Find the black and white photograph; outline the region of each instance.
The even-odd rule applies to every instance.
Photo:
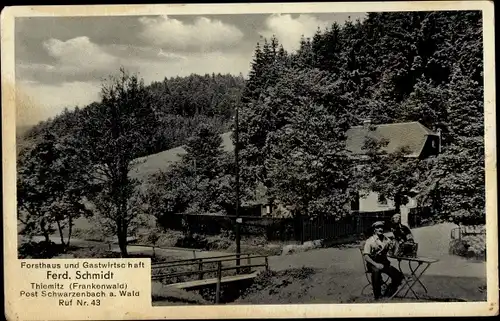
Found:
[[[17,259],[50,259],[145,258],[151,260],[151,301],[154,310],[166,306],[474,302],[487,302],[487,220],[486,191],[484,23],[482,10],[388,11],[177,14],[15,17]]]

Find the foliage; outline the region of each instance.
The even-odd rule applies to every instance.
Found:
[[[64,246],[50,241],[46,241],[36,242],[31,241],[22,243],[18,249],[18,259],[35,259],[40,258],[47,259],[55,257],[60,254],[65,250]]]
[[[159,224],[165,228],[169,227],[171,215],[187,214],[222,213],[226,214],[233,212],[233,161],[230,155],[222,150],[222,139],[214,129],[206,125],[200,125],[186,144],[186,153],[178,164],[174,164],[168,171],[160,172],[155,175],[148,188],[147,194],[149,205],[149,213],[155,216]],[[189,224],[187,224],[185,232],[190,234]]]
[[[183,77],[166,78],[162,81],[152,83],[144,88],[149,94],[151,106],[151,111],[157,121],[150,124],[150,128],[154,128],[154,135],[147,140],[140,140],[141,149],[136,151],[133,158],[145,156],[182,145],[199,124],[208,124],[216,128],[219,133],[227,131],[234,104],[239,100],[245,81],[241,75],[237,76],[217,74],[195,75]],[[67,109],[62,113],[53,118],[42,122],[30,128],[21,128],[18,134],[19,146],[36,141],[41,135],[43,131],[50,129],[55,136],[78,136],[78,126],[73,120],[84,114],[85,110],[99,108],[99,102],[94,102],[83,108],[77,108]]]
[[[354,188],[365,187],[379,192],[381,198],[394,200],[397,206],[405,204],[412,188],[420,193],[419,197],[430,198],[439,216],[459,222],[482,222],[485,216],[484,193],[483,80],[482,44],[481,40],[482,24],[481,13],[472,11],[450,12],[427,12],[369,13],[364,21],[347,22],[342,26],[335,24],[323,31],[318,30],[312,39],[302,38],[298,52],[283,55],[269,54],[269,43],[265,42],[264,47],[257,45],[248,81],[243,92],[240,128],[242,182],[252,199],[256,183],[263,183],[271,195],[276,192],[293,204],[312,191],[311,187],[316,182],[317,168],[298,166],[292,160],[299,143],[294,140],[324,135],[311,119],[339,116],[338,111],[327,106],[341,106],[346,110],[344,117],[349,126],[359,125],[362,119],[371,118],[373,124],[418,121],[431,130],[441,130],[441,154],[434,158],[416,160],[403,157],[403,150],[390,155],[368,154],[375,160],[364,172],[354,171],[350,185]],[[297,105],[303,108],[302,118],[311,128],[290,125],[292,111]],[[272,165],[278,183],[281,188],[274,189],[268,166]],[[270,150],[271,140],[284,136],[275,143],[280,149]],[[323,105],[327,113],[318,117],[318,109]],[[311,156],[322,157],[316,152],[310,152]],[[280,161],[270,160],[282,154]],[[315,198],[321,199],[320,195],[313,193]],[[314,145],[314,141],[303,145]]]
[[[243,201],[256,200],[258,187],[264,186],[267,198],[294,204],[304,214],[317,216],[321,212],[342,216],[351,192],[362,187],[378,191],[382,198],[395,200],[396,205],[403,205],[414,188],[430,200],[441,218],[458,222],[482,222],[485,218],[484,132],[482,16],[480,11],[368,13],[366,20],[333,25],[308,39],[302,38],[297,52],[287,53],[274,36],[257,44],[248,79],[227,75],[194,75],[167,79],[146,86],[134,76],[130,77],[124,72],[108,86],[103,88],[103,99],[84,108],[67,111],[51,120],[39,124],[20,136],[18,196],[19,216],[25,223],[25,233],[44,233],[47,240],[56,225],[71,227],[71,219],[88,212],[84,202],[92,200],[97,214],[114,223],[123,252],[127,232],[136,223],[144,202],[163,228],[168,227],[170,216],[179,213],[234,213],[234,163],[232,154],[221,152],[219,134],[226,130],[235,108],[239,108],[239,150]],[[403,157],[404,151],[385,156],[379,149],[380,142],[368,142],[366,149],[373,162],[362,171],[348,160],[342,145],[345,130],[370,117],[374,124],[418,121],[430,129],[442,131],[442,150],[438,157],[414,161]],[[137,182],[129,178],[128,171],[134,159],[187,143],[188,154],[167,172],[159,173],[150,183],[145,196]]]
[[[289,58],[274,36],[269,43],[266,38],[262,47],[258,43],[248,79],[242,94],[239,116],[238,141],[233,143],[238,145],[240,156],[240,170],[243,192],[250,198],[254,196],[255,190],[260,183],[268,187],[267,174],[264,165],[266,151],[265,146],[268,133],[273,131],[281,126],[282,118],[274,113],[280,113],[279,102],[268,97],[269,91],[287,71],[289,66]]]
[[[302,102],[289,106],[288,115],[284,118],[290,122],[274,132],[269,133],[266,148],[269,152],[265,163],[270,183],[269,194],[287,204],[294,204],[296,212],[305,215],[323,215],[328,213],[332,215],[344,215],[346,209],[345,205],[348,201],[348,187],[350,179],[350,164],[345,151],[345,142],[346,120],[339,105],[335,115],[322,105],[318,105],[310,98],[301,96]]]
[[[85,117],[82,132],[82,138],[86,147],[82,152],[94,166],[94,179],[99,182],[100,191],[92,200],[94,209],[117,237],[122,256],[127,257],[127,238],[130,228],[134,226],[141,211],[142,197],[138,181],[129,177],[129,172],[133,165],[134,156],[140,153],[144,149],[143,140],[147,141],[154,137],[157,121],[152,111],[152,105],[150,93],[146,90],[142,81],[137,76],[129,74],[122,68],[117,78],[112,76],[109,82],[102,87],[102,101],[84,110]]]
[[[467,235],[460,239],[455,239],[450,242],[450,253],[456,255],[471,258],[481,259],[486,260],[486,233],[480,233],[482,234]]]
[[[388,154],[384,149],[389,142],[385,139],[379,139],[372,135],[368,132],[363,148],[365,152],[366,159],[357,167],[357,187],[364,191],[372,191],[378,194],[379,201],[385,203],[389,200],[393,201],[396,212],[398,212],[401,205],[406,205],[409,201],[410,197],[414,196],[414,190],[420,182],[421,159],[408,158],[408,149],[404,147],[400,148],[394,152]]]
[[[63,247],[69,246],[74,220],[83,215],[88,216],[92,214],[85,205],[84,195],[91,195],[95,190],[88,174],[89,165],[81,156],[79,152],[81,146],[76,136],[55,136],[51,130],[42,130],[40,136],[31,144],[20,150],[18,157],[17,193],[18,207],[18,219],[24,224],[23,233],[27,235],[36,235],[40,233],[44,235],[46,242],[54,231],[54,225],[57,225]],[[66,239],[63,231],[66,227],[68,231]],[[53,123],[52,128],[58,125]],[[74,121],[79,120],[75,116]]]
[[[192,117],[196,115],[205,115],[211,117],[219,117],[227,119],[232,115],[233,109],[233,105],[239,100],[239,92],[243,89],[244,81],[242,75],[238,76],[214,74],[197,75],[193,74],[186,77],[165,78],[162,82],[154,82],[147,88],[152,94],[155,113],[163,115],[172,114],[179,115],[185,117]]]

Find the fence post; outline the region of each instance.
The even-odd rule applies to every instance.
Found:
[[[301,232],[300,238],[301,244],[304,244],[304,238],[305,228],[304,219],[305,218],[301,217],[299,223],[300,221],[301,229],[300,228]]]
[[[218,262],[217,275],[216,293],[216,304],[219,304],[220,300],[221,283],[222,263],[221,261]]]
[[[200,271],[199,276],[199,280],[202,280],[203,278],[204,273],[202,272],[203,268],[203,264],[202,259],[199,259],[198,264],[198,271]]]

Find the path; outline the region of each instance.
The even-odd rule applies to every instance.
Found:
[[[434,275],[464,277],[473,277],[486,278],[486,266],[485,262],[473,262],[461,257],[450,255],[448,253],[448,248],[451,229],[456,226],[452,224],[441,224],[433,226],[425,227],[412,230],[415,238],[419,244],[419,256],[432,257],[441,260],[434,264],[427,270],[426,275]],[[315,268],[332,270],[340,272],[359,271],[364,271],[362,257],[358,248],[349,248],[345,249],[333,248],[325,248],[291,255],[270,257],[269,263],[272,270],[282,270],[290,268],[310,267]]]
[[[155,254],[158,256],[163,256],[169,258],[174,257],[180,259],[188,259],[204,257],[219,256],[230,254],[232,254],[227,252],[211,251],[203,251],[196,249],[173,248],[155,248]],[[71,246],[84,247],[97,247],[105,249],[109,249],[109,245],[104,242],[84,240],[77,238],[71,238]],[[153,255],[153,247],[136,245],[131,244],[126,247],[129,254],[142,254]],[[51,241],[57,244],[61,243],[60,237],[56,236],[50,236]],[[111,244],[111,252],[121,252],[117,244]],[[35,236],[31,239],[36,242],[44,241],[42,240],[46,239],[42,236]]]

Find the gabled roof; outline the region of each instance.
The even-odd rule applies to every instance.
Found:
[[[389,143],[385,150],[389,153],[393,152],[402,147],[407,146],[412,154],[407,155],[414,158],[419,156],[426,140],[427,135],[438,135],[418,122],[409,122],[407,123],[399,123],[374,125],[375,131],[369,131],[362,126],[354,126],[346,132],[347,138],[346,144],[348,150],[355,154],[363,154],[362,147],[364,143],[365,136],[368,132],[376,137],[389,139]],[[131,171],[130,176],[141,179],[145,179],[161,170],[165,170],[173,164],[179,161],[186,152],[183,146],[179,146],[159,153],[150,155],[135,160],[139,162]],[[231,138],[232,132],[227,132],[221,135],[223,141],[222,144],[223,150],[230,152],[234,150],[234,146]]]
[[[365,153],[362,149],[367,135],[380,139],[384,138],[388,140],[388,144],[383,150],[388,153],[392,153],[403,147],[407,147],[409,151],[408,157],[416,157],[420,156],[428,135],[438,135],[418,122],[408,122],[406,123],[380,124],[371,126],[374,130],[367,129],[363,126],[355,126],[349,129],[346,133],[347,139],[346,144],[348,150],[354,154],[360,155]]]

